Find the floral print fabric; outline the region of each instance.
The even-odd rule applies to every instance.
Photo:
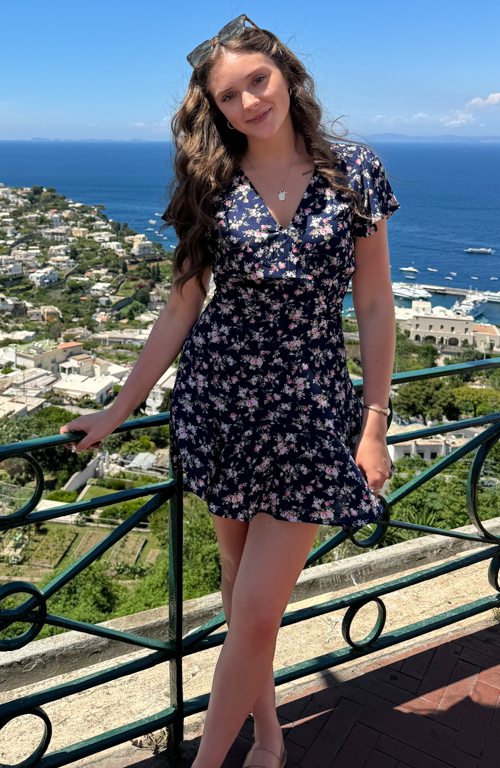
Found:
[[[185,339],[172,396],[170,432],[171,470],[184,469],[189,489],[206,502],[209,511],[215,515],[249,522],[257,512],[265,512],[279,519],[355,528],[377,520],[384,511],[352,457],[361,428],[363,409],[348,373],[341,318],[343,299],[355,268],[354,237],[366,237],[376,231],[376,221],[392,215],[399,207],[380,161],[373,151],[356,144],[331,144],[351,187],[360,192],[368,220],[352,214],[352,202],[344,195],[331,189],[326,178],[316,168],[289,227],[278,225],[245,173],[240,168],[225,191],[216,197],[219,227],[206,241],[213,254],[214,295]]]

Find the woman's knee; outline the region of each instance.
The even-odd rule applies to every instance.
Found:
[[[235,632],[241,633],[242,638],[246,639],[253,647],[265,646],[275,641],[280,627],[282,617],[282,613],[264,602],[260,603],[252,599],[245,601],[238,601],[233,599],[231,607],[231,626]]]

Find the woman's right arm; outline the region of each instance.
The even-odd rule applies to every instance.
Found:
[[[110,408],[92,414],[81,416],[60,428],[60,434],[71,431],[83,431],[88,434],[74,446],[77,453],[100,446],[100,442],[124,422],[137,406],[144,401],[153,387],[162,375],[172,364],[182,349],[185,340],[194,323],[198,320],[204,303],[203,297],[194,277],[184,284],[182,297],[176,288],[172,288],[166,305],[155,324],[130,375]],[[203,282],[207,291],[212,270],[208,266],[203,275]],[[174,282],[178,275],[174,272]]]

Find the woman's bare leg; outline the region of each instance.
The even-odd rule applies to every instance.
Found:
[[[258,513],[251,521],[233,590],[231,612],[231,623],[215,669],[211,693],[199,750],[192,768],[220,768],[245,719],[259,696],[272,666],[277,636],[283,614],[294,586],[303,568],[317,532],[318,524],[280,521],[265,513]]]
[[[279,755],[282,742],[282,733],[276,710],[276,699],[273,667],[271,663],[271,667],[258,696],[251,709],[254,720],[255,745],[265,747]],[[230,626],[230,619],[233,584],[228,583],[224,586],[224,578],[221,583],[221,588],[224,610],[228,626]]]
[[[232,519],[219,517],[212,515],[221,554],[221,593],[226,621],[229,629],[231,617],[231,606],[233,589],[247,535],[249,523]],[[259,695],[251,709],[254,721],[255,745],[264,747],[278,754],[280,750],[282,741],[282,733],[276,710],[276,698],[273,666],[272,665]]]

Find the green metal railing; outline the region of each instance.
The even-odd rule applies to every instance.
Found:
[[[86,633],[150,650],[148,655],[0,705],[0,730],[14,718],[27,714],[37,715],[44,723],[44,733],[36,751],[16,766],[52,768],[62,766],[162,728],[167,728],[168,750],[175,753],[184,736],[184,718],[208,709],[209,693],[185,700],[183,695],[182,668],[184,657],[223,644],[227,632],[215,631],[225,623],[224,612],[182,637],[183,590],[183,491],[188,489],[182,472],[171,472],[168,480],[42,511],[34,511],[43,491],[43,471],[30,453],[82,439],[84,433],[69,433],[0,446],[0,461],[14,456],[26,458],[36,475],[36,488],[31,499],[19,510],[0,518],[0,530],[6,530],[88,511],[144,496],[152,496],[129,518],[120,524],[100,542],[41,589],[22,581],[12,581],[0,587],[0,602],[10,595],[27,595],[26,599],[13,609],[0,610],[0,631],[20,621],[30,625],[20,637],[0,639],[0,650],[8,652],[20,648],[35,639],[45,624]],[[479,478],[486,458],[500,436],[500,412],[481,417],[467,419],[388,437],[389,444],[490,424],[483,432],[438,460],[382,501],[385,510],[370,536],[358,539],[350,529],[344,528],[310,552],[305,568],[348,539],[363,550],[381,542],[390,527],[469,540],[487,545],[478,551],[397,579],[307,608],[286,613],[281,620],[282,627],[345,608],[341,632],[347,645],[343,648],[276,671],[274,677],[277,686],[397,644],[499,606],[500,537],[492,534],[479,519],[477,507]],[[167,642],[152,639],[47,613],[46,601],[159,507],[169,501],[169,638]],[[48,703],[155,666],[169,661],[171,706],[153,715],[48,754],[52,725],[42,706]],[[386,612],[382,597],[405,587],[421,583],[482,561],[489,561],[487,576],[495,594],[416,623],[383,634]],[[477,535],[390,519],[391,507],[470,452],[474,452],[467,479],[466,500],[468,514],[478,530]],[[500,358],[394,374],[392,385],[500,366]],[[351,624],[357,612],[370,601],[379,609],[375,626],[362,641],[354,641],[351,636]],[[169,424],[170,412],[125,422],[115,432]],[[364,382],[360,379],[353,382],[356,391],[362,392]]]

